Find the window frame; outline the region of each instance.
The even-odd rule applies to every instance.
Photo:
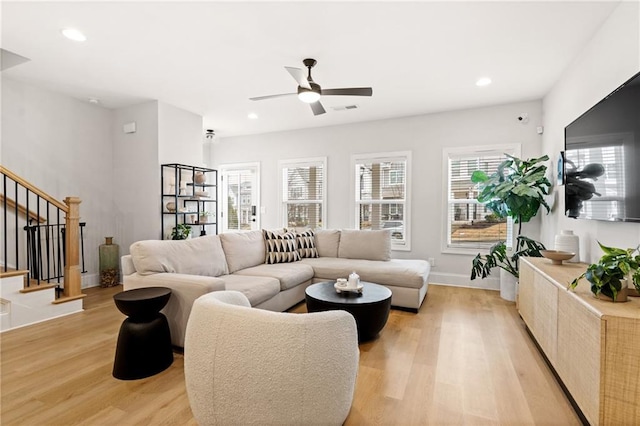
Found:
[[[394,251],[411,251],[411,167],[412,151],[394,151],[392,152],[384,152],[353,154],[351,157],[351,172],[350,185],[352,189],[350,204],[352,213],[351,217],[350,226],[354,229],[359,229],[360,217],[360,204],[403,204],[404,241],[391,240],[391,249]],[[405,169],[402,178],[405,190],[405,196],[404,200],[389,200],[389,202],[378,200],[372,200],[363,201],[358,199],[359,195],[358,187],[359,183],[359,179],[357,175],[357,165],[366,162],[382,162],[405,161]]]
[[[313,203],[322,205],[321,216],[322,226],[314,229],[327,229],[327,179],[328,175],[327,168],[327,157],[308,157],[310,158],[287,159],[278,161],[278,213],[280,218],[280,222],[283,228],[289,228],[286,205],[291,204]],[[284,177],[283,172],[285,168],[302,167],[314,165],[322,164],[323,176],[322,186],[322,195],[321,200],[295,200],[296,202],[285,201],[285,194],[283,194],[284,186]]]
[[[248,162],[246,163],[233,163],[220,165],[218,168],[219,172],[219,180],[218,185],[220,189],[219,193],[221,198],[220,201],[220,206],[218,214],[218,222],[220,225],[220,232],[249,232],[252,230],[240,230],[228,229],[226,219],[223,214],[228,207],[228,201],[225,197],[227,183],[223,181],[223,176],[227,176],[229,172],[235,172],[250,169],[254,169],[255,177],[255,191],[252,187],[252,198],[255,198],[256,213],[255,217],[256,221],[252,227],[258,230],[261,229],[261,214],[262,210],[261,197],[261,184],[260,180],[261,172],[261,162]]]
[[[442,180],[443,184],[442,201],[442,219],[441,252],[451,254],[465,254],[474,255],[478,253],[486,254],[494,243],[479,243],[475,245],[470,244],[463,247],[459,246],[451,246],[449,242],[451,222],[450,221],[450,204],[449,195],[451,191],[451,183],[449,179],[449,162],[452,156],[458,157],[467,156],[471,158],[483,155],[492,154],[502,154],[506,153],[513,156],[521,157],[521,144],[517,143],[510,144],[488,145],[448,148],[443,148],[442,155]],[[513,222],[511,218],[507,218],[507,246],[509,250],[513,246],[515,237],[513,231]]]

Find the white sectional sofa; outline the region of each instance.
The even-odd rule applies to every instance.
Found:
[[[244,293],[253,307],[274,311],[284,311],[305,299],[305,288],[312,283],[346,277],[352,272],[358,273],[362,280],[384,285],[392,291],[392,306],[418,311],[426,295],[429,263],[424,260],[391,259],[391,236],[389,231],[319,230],[311,235],[312,254],[317,256],[299,260],[283,263],[265,264],[273,248],[266,244],[263,232],[227,233],[179,241],[165,240],[149,240],[132,243],[129,255],[121,256],[124,290],[155,286],[172,288],[172,296],[163,312],[169,321],[173,345],[183,347],[186,326],[193,303],[199,297],[212,291],[235,290]],[[275,231],[287,239],[292,235],[283,231]]]

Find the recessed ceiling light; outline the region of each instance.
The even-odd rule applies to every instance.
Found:
[[[100,100],[96,98],[89,98],[88,101],[93,104],[99,104],[100,102]]]
[[[248,116],[249,119],[258,119],[258,115],[255,113],[249,113]]]
[[[484,78],[481,78],[476,81],[476,85],[480,87],[486,86],[492,83],[491,79],[487,77],[482,77]]]
[[[67,38],[71,40],[76,41],[83,42],[87,40],[87,38],[83,33],[76,29],[72,28],[66,28],[60,31]]]

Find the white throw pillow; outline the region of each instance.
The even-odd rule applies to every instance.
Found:
[[[332,229],[330,230],[318,230],[314,231],[315,235],[314,237],[317,250],[320,257],[338,257],[338,251],[341,231],[336,229]]]
[[[229,269],[229,273],[233,273],[239,270],[263,264],[265,260],[265,244],[261,230],[246,232],[232,232],[220,234],[220,238]]]
[[[387,261],[391,259],[391,234],[390,230],[345,230],[341,230],[339,249],[339,257],[344,258],[374,260]]]

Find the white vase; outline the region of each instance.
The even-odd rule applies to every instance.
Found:
[[[560,234],[555,236],[555,250],[563,251],[571,253],[575,253],[575,256],[569,259],[568,262],[580,262],[579,243],[579,237],[576,235],[574,235],[572,230],[561,230]]]
[[[500,296],[504,299],[510,301],[516,301],[516,292],[517,278],[500,267]]]

